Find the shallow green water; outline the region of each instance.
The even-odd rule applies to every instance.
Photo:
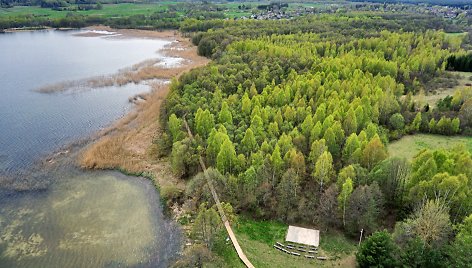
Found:
[[[0,267],[46,267],[168,267],[171,261],[178,253],[181,243],[181,232],[177,225],[163,216],[158,193],[150,181],[109,171],[96,172],[79,170],[74,166],[76,153],[87,144],[87,138],[125,114],[132,108],[127,98],[149,90],[145,84],[107,87],[49,94],[38,93],[34,90],[44,85],[78,80],[99,75],[110,75],[149,58],[160,59],[165,63],[168,58],[155,52],[170,42],[165,40],[98,37],[81,37],[74,35],[79,32],[40,31],[0,35],[0,132]],[[47,161],[53,155],[54,163]]]
[[[180,234],[176,225],[163,217],[153,185],[147,180],[140,178],[130,178],[115,172],[82,172],[76,171],[74,175],[57,180],[48,190],[35,193],[21,193],[2,199],[0,211],[0,267],[100,267],[133,266],[166,267],[170,258],[179,250]]]

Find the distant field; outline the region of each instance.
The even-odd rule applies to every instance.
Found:
[[[458,32],[454,33],[446,33],[446,36],[454,37],[457,36],[464,36],[468,33],[466,32]]]
[[[177,2],[159,2],[161,3],[149,4],[134,4],[130,3],[116,4],[104,4],[103,9],[99,10],[77,11],[57,11],[46,8],[41,8],[37,6],[16,6],[12,8],[0,8],[0,16],[4,16],[13,17],[27,15],[31,14],[47,16],[53,18],[60,18],[65,17],[67,13],[72,12],[76,14],[91,15],[96,15],[106,17],[110,17],[127,16],[139,14],[151,14],[157,11],[166,9],[167,5],[174,4]]]
[[[250,219],[242,218],[238,226],[235,226],[235,231],[238,241],[249,260],[253,263],[255,267],[280,268],[299,267],[355,267],[355,259],[354,254],[356,247],[356,242],[346,238],[341,234],[320,232],[320,252],[317,256],[326,256],[330,258],[329,262],[309,259],[302,257],[292,256],[277,250],[272,246],[277,242],[284,243],[285,236],[288,228],[288,225],[273,221],[258,221]],[[229,267],[244,267],[229,243],[218,249],[219,254],[223,256],[225,263]]]
[[[93,15],[107,18],[114,17],[121,17],[141,14],[144,15],[148,15],[158,11],[165,10],[169,5],[178,4],[182,4],[182,2],[165,1],[165,2],[152,3],[148,4],[134,4],[130,3],[114,4],[104,4],[102,10],[74,11],[57,11],[47,8],[42,8],[38,6],[16,6],[12,8],[0,8],[0,17],[15,17],[19,16],[32,15],[32,14],[42,16],[53,18],[62,18],[71,12],[75,14],[88,15]],[[230,18],[246,16],[250,16],[251,12],[246,10],[244,11],[238,9],[238,6],[243,4],[255,7],[259,3],[253,2],[248,2],[246,3],[238,3],[224,4],[220,5],[229,9],[225,11],[225,15]]]
[[[412,159],[420,150],[425,149],[449,149],[453,148],[458,145],[464,145],[472,154],[472,137],[456,136],[445,136],[425,134],[418,134],[414,135],[406,136],[397,141],[390,143],[388,147],[389,152],[390,156],[404,157],[408,159]]]

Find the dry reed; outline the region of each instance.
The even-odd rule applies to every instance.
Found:
[[[169,90],[169,85],[156,83],[152,85],[152,92],[140,97],[143,101],[136,102],[136,107],[134,111],[115,123],[112,127],[101,132],[99,137],[81,153],[78,160],[80,165],[85,168],[102,169],[112,169],[117,168],[132,173],[137,173],[148,172],[152,173],[157,180],[158,184],[163,187],[173,185],[180,188],[183,187],[183,183],[172,176],[168,161],[159,159],[158,160],[156,155],[151,153],[155,148],[153,148],[153,141],[160,130],[158,120],[162,103],[166,97]],[[155,78],[156,72],[168,78],[178,77],[183,73],[193,68],[205,65],[209,61],[206,59],[197,55],[196,48],[192,46],[189,40],[182,40],[178,43],[178,47],[184,49],[167,49],[165,54],[184,58],[187,63],[177,68],[167,69],[162,68],[158,71],[153,67],[139,67],[139,73],[133,79],[137,81],[151,77]]]

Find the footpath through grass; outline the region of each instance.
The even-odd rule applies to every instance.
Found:
[[[327,256],[330,260],[324,261],[310,259],[289,255],[278,250],[272,246],[277,242],[284,243],[288,225],[274,221],[258,221],[242,216],[237,226],[233,226],[235,233],[242,248],[249,259],[256,267],[279,267],[283,268],[294,267],[330,267],[339,265],[343,267],[355,267],[355,262],[354,253],[356,249],[356,243],[339,233],[332,233],[320,232],[320,247],[318,256]],[[225,263],[229,264],[233,267],[243,267],[230,243],[218,246],[217,251],[220,256],[224,259]]]
[[[400,157],[404,157],[408,159],[412,159],[417,153],[423,149],[452,149],[459,145],[464,145],[472,154],[472,137],[460,136],[446,136],[427,134],[417,134],[403,137],[399,140],[393,142],[389,144],[388,148],[390,156]]]

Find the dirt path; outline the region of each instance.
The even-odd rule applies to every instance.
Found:
[[[153,140],[158,136],[160,129],[158,120],[162,103],[169,92],[169,85],[155,83],[152,87],[152,91],[142,97],[146,100],[137,102],[135,109],[130,114],[119,120],[111,127],[99,133],[95,141],[82,151],[78,159],[79,165],[84,168],[97,169],[121,169],[131,173],[147,172],[152,174],[159,186],[174,186],[183,189],[183,183],[171,174],[168,161],[159,159],[153,149]],[[147,80],[151,76],[162,77],[164,73],[169,78],[177,77],[193,68],[206,65],[210,60],[197,55],[196,47],[187,39],[182,37],[175,32],[156,32],[133,30],[116,30],[105,27],[97,27],[93,29],[119,32],[124,36],[154,38],[167,38],[177,41],[163,51],[166,55],[184,58],[186,63],[174,68],[154,68],[146,75]]]

